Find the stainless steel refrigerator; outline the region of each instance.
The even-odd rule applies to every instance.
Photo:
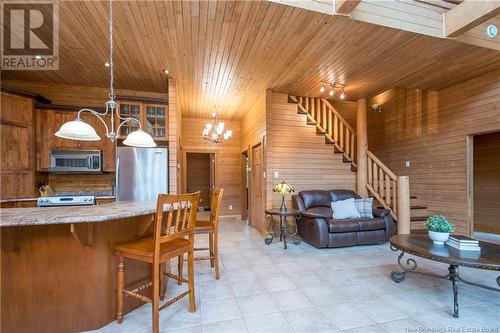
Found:
[[[147,148],[117,147],[116,174],[116,196],[118,201],[135,201],[156,200],[159,193],[168,193],[168,148]]]

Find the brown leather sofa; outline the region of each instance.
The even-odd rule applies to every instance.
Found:
[[[348,190],[332,190],[328,191],[320,190],[311,190],[309,191],[302,191],[297,194],[292,196],[292,201],[294,208],[301,211],[301,218],[297,221],[298,233],[306,242],[318,248],[331,247],[339,247],[370,244],[376,244],[386,242],[395,232],[395,225],[389,210],[385,209],[373,209],[373,219],[366,218],[352,219],[332,219],[333,213],[331,207],[331,202],[353,198],[360,198],[355,192]]]

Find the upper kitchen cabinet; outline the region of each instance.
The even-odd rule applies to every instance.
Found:
[[[2,158],[0,163],[1,173],[1,199],[34,197],[36,191],[35,184],[35,144],[33,127],[34,119],[34,110],[32,98],[1,92],[1,112],[0,116],[1,124],[1,144]]]
[[[144,126],[143,130],[149,133],[155,140],[164,141],[168,141],[168,107],[167,103],[160,103],[145,101],[129,101],[124,99],[119,101],[120,115],[123,117],[132,117],[138,119]],[[120,129],[119,134],[121,139],[125,139],[127,135],[139,127],[137,123],[133,122],[126,122]]]
[[[54,135],[64,123],[75,119],[77,115],[77,110],[37,109],[36,114],[37,127],[39,132],[37,136],[37,171],[48,171],[50,164],[50,154],[51,150],[59,149],[78,150],[100,150],[102,157],[102,169],[106,172],[115,172],[115,160],[116,142],[113,142],[106,137],[106,132],[103,124],[98,118],[85,112],[81,114],[82,120],[93,127],[101,138],[99,141],[77,141],[59,138]]]

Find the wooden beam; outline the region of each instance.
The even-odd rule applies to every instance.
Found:
[[[445,26],[445,33],[447,37],[456,37],[484,22],[500,14],[500,1],[496,0],[489,0],[481,1],[467,0],[455,7],[444,14]]]
[[[360,0],[335,0],[335,13],[338,14],[348,14],[362,1]]]

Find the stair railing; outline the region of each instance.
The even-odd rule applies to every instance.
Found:
[[[331,143],[335,145],[335,148],[343,153],[345,159],[346,159],[356,166],[356,132],[335,108],[325,99],[310,97],[296,97],[295,99],[299,108],[305,113],[307,113],[308,121],[315,124],[318,131],[324,134],[327,140]]]
[[[394,219],[398,221],[398,234],[406,234],[410,233],[410,207],[409,180],[408,176],[397,176],[371,152],[367,150],[367,188],[370,194],[385,208],[391,210],[391,214]]]
[[[370,194],[385,208],[390,210],[392,217],[398,221],[398,234],[410,234],[410,209],[409,178],[406,176],[397,176],[371,152],[367,150],[367,188]],[[308,122],[316,125],[317,131],[324,134],[326,139],[335,146],[337,150],[341,151],[346,159],[356,166],[356,132],[334,107],[326,99],[311,97],[289,96],[297,103],[300,113],[307,115]]]

